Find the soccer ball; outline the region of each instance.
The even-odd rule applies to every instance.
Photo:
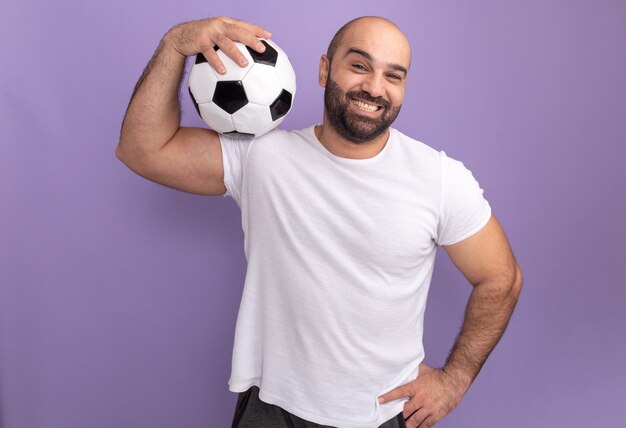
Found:
[[[213,70],[202,53],[198,54],[189,74],[189,92],[198,113],[210,128],[220,133],[229,133],[234,132],[259,136],[271,130],[282,122],[291,108],[296,90],[296,82],[295,73],[287,56],[273,41],[261,39],[266,49],[261,54],[238,42],[234,43],[247,59],[249,64],[245,67],[241,67],[227,56],[222,50],[216,47],[216,53],[227,69],[226,74],[222,75]]]

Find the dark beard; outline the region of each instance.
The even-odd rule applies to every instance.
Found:
[[[380,97],[374,98],[364,91],[355,91],[345,92],[328,76],[324,94],[324,102],[328,120],[333,129],[340,135],[348,140],[357,144],[362,144],[374,140],[385,132],[395,120],[400,111],[401,106],[391,108],[390,103]],[[381,106],[385,110],[383,114],[380,118],[372,118],[359,115],[349,110],[349,103],[355,98],[374,103]]]

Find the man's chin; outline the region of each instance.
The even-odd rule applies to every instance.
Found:
[[[370,118],[360,118],[355,120],[351,120],[349,125],[346,128],[347,137],[353,142],[358,143],[366,143],[375,139],[384,133],[389,128],[380,128],[381,124],[376,121],[374,121]]]
[[[388,128],[380,130],[375,127],[371,128],[368,127],[367,129],[348,129],[345,136],[348,140],[356,144],[366,144],[374,140],[382,135],[386,132]]]

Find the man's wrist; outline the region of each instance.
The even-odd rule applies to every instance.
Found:
[[[474,377],[462,368],[457,367],[449,362],[440,370],[449,377],[449,379],[454,388],[458,390],[463,396],[471,385],[473,381]]]
[[[163,37],[160,42],[160,48],[164,54],[170,57],[177,58],[181,58],[186,59],[187,56],[180,51],[177,47],[177,37],[176,33],[177,27],[172,27]]]

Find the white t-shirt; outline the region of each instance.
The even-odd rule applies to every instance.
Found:
[[[316,139],[313,127],[291,132],[275,130],[257,139],[232,135],[221,136],[226,192],[241,208],[247,271],[237,322],[229,390],[240,393],[257,384],[261,399],[311,422],[343,428],[375,428],[402,411],[405,398],[379,405],[376,397],[416,378],[424,353],[422,341],[424,311],[438,245],[455,244],[480,230],[489,219],[492,211],[472,173],[460,162],[392,129],[388,142],[376,156],[366,159],[349,159],[333,155]]]

